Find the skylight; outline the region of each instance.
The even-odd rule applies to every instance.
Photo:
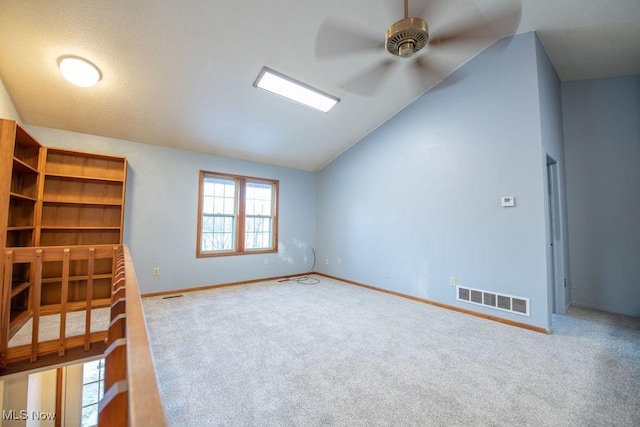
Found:
[[[314,88],[268,68],[264,66],[254,84],[254,86],[264,90],[312,108],[326,113],[341,100]]]

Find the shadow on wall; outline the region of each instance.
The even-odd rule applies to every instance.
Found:
[[[308,266],[312,270],[315,266],[315,250],[304,241],[293,237],[290,244],[279,242],[278,247],[278,257],[283,261],[292,265]]]

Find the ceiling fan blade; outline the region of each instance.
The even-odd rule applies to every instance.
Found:
[[[334,20],[325,20],[320,27],[316,38],[315,49],[315,54],[317,58],[322,59],[333,57],[338,57],[360,52],[370,52],[375,53],[380,47],[384,47],[383,39],[381,43],[381,37],[375,37],[367,34],[363,31],[356,28],[352,25],[341,23]]]
[[[437,22],[442,21],[443,17],[452,15],[453,6],[461,2],[458,0],[424,0],[423,6],[417,5],[417,10],[410,6],[410,16],[415,16],[424,19],[428,22]],[[412,13],[415,9],[416,13]]]
[[[340,85],[345,90],[358,95],[367,96],[373,96],[379,91],[383,83],[398,63],[399,62],[392,59],[387,59],[364,71]]]
[[[520,0],[508,0],[491,6],[483,11],[474,6],[472,11],[472,5],[465,6],[467,12],[462,15],[458,14],[456,21],[441,26],[434,31],[430,38],[429,45],[432,49],[464,43],[491,41],[512,35],[517,31],[520,21],[522,8]]]
[[[455,85],[466,77],[460,70],[452,70],[450,66],[446,66],[444,62],[440,61],[429,55],[422,55],[416,59],[412,65],[411,69],[415,79],[428,90],[440,90]]]
[[[521,0],[500,0],[491,4],[485,3],[482,10],[470,1],[463,0],[459,1],[429,0],[425,8],[425,17],[455,16],[455,20],[441,24],[436,20],[432,21],[432,33],[425,53],[414,60],[411,69],[414,78],[421,87],[439,90],[455,85],[466,77],[463,71],[454,69],[450,59],[455,57],[457,47],[464,47],[465,44],[490,42],[515,33],[520,22],[521,12]]]
[[[431,56],[427,55],[421,55],[412,62],[410,67],[413,74],[419,78],[423,82],[441,81],[443,79],[449,74],[450,70]]]

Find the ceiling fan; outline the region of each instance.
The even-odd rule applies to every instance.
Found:
[[[479,43],[489,43],[515,33],[520,22],[521,8],[521,0],[427,0],[419,15],[435,20],[430,22],[435,30],[430,34],[430,26],[424,18],[409,16],[409,7],[408,0],[404,0],[404,18],[394,23],[388,28],[384,39],[372,36],[358,27],[331,20],[323,21],[316,38],[315,52],[317,58],[324,59],[361,53],[371,53],[382,57],[374,66],[362,72],[340,85],[343,89],[360,95],[371,96],[375,94],[387,76],[404,61],[410,61],[410,67],[418,81],[436,84],[452,72],[450,59]],[[425,53],[418,53],[425,48]]]

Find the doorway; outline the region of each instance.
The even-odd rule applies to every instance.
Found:
[[[549,217],[550,225],[548,229],[549,235],[550,252],[549,267],[551,273],[552,287],[553,313],[561,314],[565,314],[568,306],[567,289],[564,258],[563,224],[560,207],[558,163],[551,157],[547,155],[547,172],[548,194]]]

